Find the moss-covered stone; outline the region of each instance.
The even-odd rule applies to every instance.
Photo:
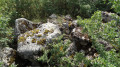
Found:
[[[73,22],[69,22],[68,26],[71,27],[72,23]]]
[[[39,29],[35,29],[31,31],[33,34],[37,34],[39,31]]]
[[[46,41],[46,39],[44,38],[37,41],[38,46],[39,45],[44,45]]]
[[[34,37],[32,40],[32,43],[36,43],[36,39]]]
[[[32,36],[33,35],[27,34],[26,37]]]
[[[44,32],[44,34],[48,34],[49,31],[50,33],[50,31],[46,29]]]
[[[41,34],[36,35],[39,37],[40,37],[43,35]]]
[[[18,38],[18,42],[23,42],[27,39],[23,36],[21,36]]]
[[[30,34],[30,33],[27,32],[25,33],[26,37],[32,36]]]

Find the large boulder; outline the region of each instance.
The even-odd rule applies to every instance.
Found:
[[[11,65],[11,64],[15,64],[15,61],[16,51],[11,48],[7,47],[3,48],[0,50],[0,63],[4,63],[2,65],[2,67],[7,67]]]
[[[45,23],[41,25],[37,28],[29,31],[28,31],[23,34],[20,34],[18,37],[18,46],[17,50],[19,54],[22,58],[27,59],[31,61],[33,61],[37,59],[41,54],[42,52],[41,53],[42,48],[47,46],[47,44],[51,43],[53,38],[55,38],[59,36],[60,34],[61,36],[61,31],[59,30],[59,26],[56,25],[52,23]]]

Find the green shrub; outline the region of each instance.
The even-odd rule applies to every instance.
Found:
[[[87,32],[89,35],[90,37],[91,35],[91,40],[92,38],[94,42],[95,41],[99,39],[100,39],[104,40],[108,42],[118,49],[119,47],[119,33],[120,31],[116,32],[116,30],[120,30],[119,29],[117,25],[119,23],[118,20],[120,19],[117,15],[113,14],[113,17],[116,17],[117,20],[113,20],[107,23],[102,23],[101,11],[99,11],[95,12],[95,13],[90,19],[86,19],[82,20],[82,19],[78,17],[79,19],[78,20],[78,24],[84,28],[83,32]]]
[[[116,20],[112,20],[112,21],[106,23],[102,23],[101,11],[96,11],[98,12],[95,12],[93,16],[89,19],[81,19],[81,17],[78,17],[78,24],[83,27],[83,33],[86,32],[87,32],[90,37],[91,35],[91,39],[93,46],[93,48],[94,46],[99,54],[99,57],[94,59],[94,60],[91,61],[92,66],[95,67],[118,67],[120,65],[119,60],[120,60],[119,56],[120,58],[120,53],[115,53],[117,52],[115,51],[120,49],[120,39],[119,35],[120,31],[115,32],[117,31],[115,30],[120,30],[117,25],[118,22],[119,24],[118,20],[120,19],[119,17],[116,16],[118,15],[113,14],[112,17],[116,17]],[[105,49],[104,45],[99,43],[98,40],[101,40],[99,39],[106,41],[112,45],[115,49],[109,51],[105,51]]]
[[[116,13],[117,12],[119,15],[120,13],[120,7],[119,9],[120,5],[120,0],[109,0],[109,3],[112,3],[112,7]]]
[[[3,67],[4,63],[0,61],[0,67]],[[8,67],[17,67],[17,65],[13,64]]]
[[[2,67],[2,64],[4,63],[0,62],[0,67]]]
[[[53,13],[58,14],[70,14],[75,17],[78,15],[82,16],[83,17],[90,17],[92,13],[98,9],[99,10],[110,10],[108,9],[112,6],[108,5],[106,4],[108,3],[104,3],[104,0],[51,0],[53,1],[47,0],[3,0],[5,1],[1,0],[0,3],[1,1],[1,5],[6,7],[3,11],[3,13],[7,14],[9,13],[13,14],[9,17],[13,18],[11,20],[11,22],[14,22],[15,19],[20,17],[24,17],[31,20],[34,19],[38,19],[47,17]]]
[[[104,51],[102,54],[101,53],[99,57],[94,59],[94,60],[91,61],[92,67],[119,67],[120,65],[120,61],[119,63],[120,59],[120,57],[119,59],[120,55],[118,53],[117,54],[115,50],[110,50],[112,51]]]
[[[5,17],[3,17],[5,16],[0,14],[0,47],[8,46],[8,43],[11,43],[13,38],[13,29],[7,25],[10,25],[8,24],[9,18]]]
[[[49,49],[43,49],[44,53],[43,56],[42,56],[37,60],[44,62],[46,62],[49,66],[58,67],[58,66],[61,67],[65,66],[66,67],[78,67],[82,65],[84,66],[99,67],[118,67],[120,64],[120,60],[119,56],[120,58],[120,53],[116,53],[116,49],[119,49],[119,43],[118,39],[120,39],[118,36],[116,40],[116,38],[119,34],[120,33],[115,31],[118,29],[117,23],[116,21],[118,20],[113,20],[107,23],[102,23],[101,11],[96,11],[98,12],[95,12],[93,16],[89,19],[81,19],[81,17],[78,17],[78,22],[79,26],[83,27],[83,31],[82,32],[88,33],[89,36],[91,36],[92,46],[93,44],[92,48],[93,46],[97,51],[99,55],[99,56],[91,60],[89,60],[85,57],[84,53],[78,52],[74,53],[76,54],[71,54],[70,56],[66,56],[67,53],[66,50],[71,42],[68,41],[68,43],[64,44],[64,41],[62,41],[62,37],[64,36],[58,37],[57,41],[55,41],[51,44],[48,46],[50,46]],[[109,51],[105,51],[104,45],[99,43],[100,42],[96,41],[100,39],[104,40],[110,43],[114,47],[116,48],[114,49],[113,49]],[[113,16],[114,17],[116,17],[115,13]],[[115,18],[118,19],[119,19],[119,17]]]
[[[67,51],[66,50],[71,42],[70,43],[69,39],[65,45],[63,41],[62,42],[62,37],[64,36],[61,36],[56,39],[54,39],[58,41],[56,41],[51,44],[49,44],[49,49],[43,49],[44,53],[43,56],[41,56],[38,60],[43,62],[47,62],[48,65],[54,67],[72,67],[79,66],[83,63],[84,64],[85,62],[86,66],[90,63],[85,57],[83,53],[77,53],[76,51],[76,53],[69,56],[65,56],[67,55]]]

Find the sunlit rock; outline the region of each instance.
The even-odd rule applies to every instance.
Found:
[[[32,22],[24,18],[18,18],[20,19],[16,19],[15,24],[15,38],[17,38],[17,36],[26,32],[27,31],[28,31],[32,30],[36,28],[41,24],[35,24]]]
[[[59,26],[56,25],[52,23],[45,23],[41,25],[37,28],[26,32],[25,33],[18,36],[18,46],[17,50],[20,56],[24,58],[25,59],[32,60],[36,60],[40,55],[42,48],[47,46],[47,44],[51,43],[53,38],[55,38],[61,35],[61,31],[59,30]]]

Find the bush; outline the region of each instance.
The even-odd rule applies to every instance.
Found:
[[[113,20],[107,23],[102,23],[101,11],[97,11],[99,12],[95,12],[95,14],[90,18],[92,19],[86,19],[82,20],[79,16],[78,19],[79,17],[78,22],[78,24],[84,28],[83,32],[87,32],[89,35],[89,37],[90,35],[92,40],[93,38],[93,41],[100,39],[104,40],[108,42],[114,46],[114,47],[119,48],[119,33],[120,31],[116,32],[116,30],[120,30],[119,29],[117,25],[119,22],[120,24],[120,22],[117,21],[120,19],[120,17],[116,16],[118,15],[113,14],[113,17],[116,17],[116,20]]]
[[[92,67],[119,67],[120,65],[120,61],[119,63],[120,59],[120,57],[119,59],[120,55],[118,53],[117,54],[115,50],[110,50],[112,51],[104,51],[102,54],[101,53],[99,57],[94,59],[94,60],[91,61]]]
[[[115,53],[117,52],[115,51],[120,49],[120,39],[119,35],[120,31],[116,31],[116,30],[120,30],[117,25],[117,24],[120,22],[116,21],[120,19],[119,17],[116,16],[118,15],[113,14],[112,17],[116,17],[117,20],[113,20],[109,22],[105,23],[102,23],[101,11],[96,11],[98,12],[95,12],[93,16],[89,19],[86,19],[82,20],[81,17],[78,17],[78,23],[82,28],[83,26],[83,33],[86,32],[87,32],[90,37],[91,35],[91,39],[93,46],[93,48],[94,46],[99,54],[99,57],[94,59],[94,60],[91,61],[92,66],[95,67],[99,67],[97,66],[102,67],[118,67],[120,65],[119,60],[120,60],[119,56],[120,58],[120,53],[118,52],[119,53]],[[99,39],[106,41],[112,45],[115,49],[109,51],[105,51],[105,49],[104,45],[98,42],[98,40],[101,40]]]
[[[90,17],[92,13],[98,9],[99,10],[110,10],[108,9],[112,6],[111,5],[107,5],[107,3],[104,3],[104,0],[51,0],[53,1],[47,0],[3,0],[5,1],[1,0],[1,5],[2,5],[6,6],[5,10],[2,11],[7,14],[6,12],[11,12],[12,15],[11,16],[12,20],[11,18],[11,22],[17,18],[22,17],[24,17],[31,20],[33,19],[37,19],[44,18],[48,16],[49,16],[54,13],[57,14],[70,14],[74,17],[77,17],[75,16],[79,15],[83,17]],[[6,4],[3,4],[4,3]]]
[[[6,17],[8,16],[4,17],[4,15],[0,14],[0,47],[3,47],[8,46],[8,43],[12,42],[13,36],[13,30],[10,26],[9,28],[8,20],[9,22],[9,18]]]
[[[58,40],[56,41],[51,44],[49,44],[49,49],[43,49],[44,53],[43,56],[41,56],[38,60],[43,62],[47,62],[47,64],[51,67],[51,66],[54,67],[64,67],[62,66],[67,67],[72,67],[81,66],[82,63],[84,66],[84,62],[86,66],[90,63],[89,60],[86,59],[84,54],[82,53],[77,53],[76,51],[76,53],[69,56],[65,56],[67,55],[67,51],[66,50],[71,42],[68,40],[67,43],[64,43],[62,39],[63,37],[63,35],[54,40]]]
[[[109,0],[109,3],[112,3],[112,7],[116,13],[117,12],[119,15],[120,13],[120,7],[119,9],[120,5],[120,0]]]
[[[66,67],[78,67],[82,65],[84,66],[99,67],[118,67],[120,64],[120,57],[119,59],[120,55],[119,53],[116,53],[116,49],[119,49],[120,47],[119,48],[119,43],[118,39],[120,39],[118,36],[116,40],[116,36],[120,35],[118,34],[120,31],[118,32],[115,31],[118,29],[116,22],[117,23],[115,20],[113,20],[107,23],[102,23],[101,11],[96,11],[98,12],[95,12],[93,16],[89,19],[81,19],[81,17],[78,17],[78,22],[79,26],[83,27],[83,31],[81,32],[86,33],[88,33],[89,36],[91,36],[92,46],[93,44],[92,48],[93,47],[97,50],[98,54],[98,57],[93,58],[95,59],[89,60],[86,58],[84,53],[80,52],[76,52],[75,54],[71,54],[70,56],[66,56],[67,53],[66,50],[69,46],[69,44],[72,42],[68,41],[68,43],[64,44],[64,41],[62,39],[63,36],[57,38],[57,41],[55,41],[51,44],[49,45],[49,49],[43,49],[44,53],[43,56],[42,56],[37,60],[44,62],[46,62],[49,66],[58,67],[58,66],[61,67],[65,66]],[[99,41],[96,41],[100,39],[104,40],[106,41],[113,45],[116,48],[111,50],[110,51],[106,51],[104,45],[98,42]],[[116,15],[113,15],[113,17],[116,17]],[[120,17],[116,18],[119,19],[119,18]]]

